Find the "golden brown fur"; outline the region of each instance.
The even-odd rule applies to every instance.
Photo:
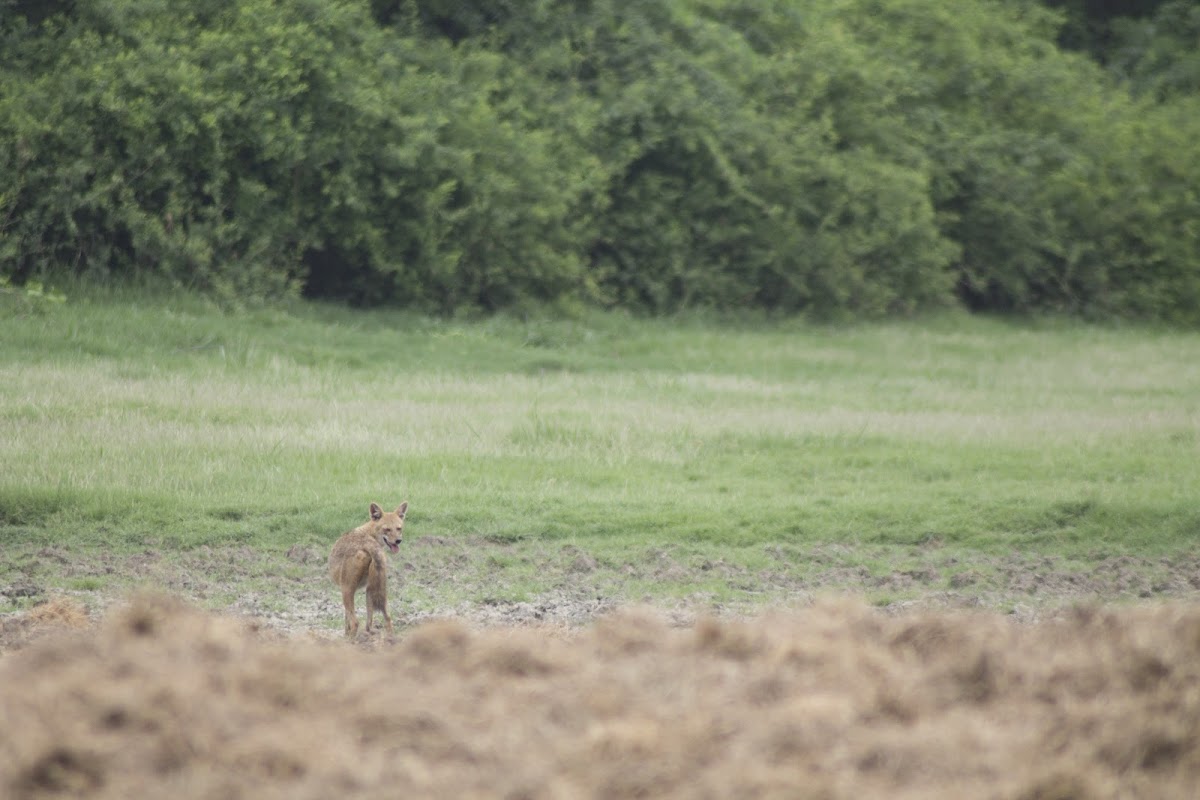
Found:
[[[329,571],[332,579],[341,589],[345,612],[345,634],[352,639],[357,635],[359,624],[354,607],[355,593],[366,586],[367,614],[366,631],[371,632],[374,611],[380,612],[389,633],[395,633],[386,607],[387,559],[385,546],[394,553],[398,551],[408,504],[406,500],[393,512],[385,512],[375,503],[370,504],[370,518],[367,523],[342,535],[333,546],[329,561]]]

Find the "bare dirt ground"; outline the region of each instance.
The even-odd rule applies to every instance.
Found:
[[[99,616],[62,597],[3,619],[5,650],[0,659],[0,797],[304,798],[405,796],[443,798],[1010,798],[1014,800],[1193,798],[1200,783],[1200,605],[1177,603],[1071,610],[1032,624],[993,612],[911,610],[892,614],[844,600],[746,620],[700,617],[692,626],[675,626],[658,611],[620,610],[577,628],[558,624],[476,627],[456,619],[431,620],[359,647],[318,636],[280,633],[243,616],[213,615],[161,594],[140,594]]]
[[[582,626],[616,609],[632,605],[652,605],[674,624],[690,624],[701,615],[735,618],[758,615],[765,609],[801,609],[830,596],[855,596],[895,614],[921,610],[993,610],[1027,622],[1052,617],[1077,604],[1200,601],[1200,550],[1167,558],[1104,556],[1076,564],[1059,557],[1013,554],[999,556],[972,554],[968,563],[942,550],[936,542],[880,556],[861,546],[819,545],[802,548],[768,547],[757,569],[653,547],[614,561],[570,543],[513,544],[476,537],[447,538],[430,536],[413,539],[390,563],[390,610],[401,629],[450,615],[478,628],[496,625]],[[343,622],[340,597],[326,575],[327,548],[303,543],[275,552],[243,546],[172,551],[151,549],[125,554],[73,550],[68,543],[0,554],[0,608],[28,608],[53,597],[69,596],[96,613],[137,589],[159,588],[209,610],[250,617],[261,626],[291,634],[339,636]],[[675,593],[646,594],[636,586],[681,586]],[[7,647],[1,630],[0,653]]]

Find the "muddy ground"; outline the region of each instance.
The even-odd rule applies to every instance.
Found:
[[[755,567],[653,546],[615,559],[570,543],[509,543],[483,537],[416,537],[391,561],[389,591],[391,612],[400,629],[450,615],[477,627],[497,625],[587,625],[597,617],[631,605],[651,605],[675,624],[690,624],[703,615],[733,618],[758,615],[765,609],[801,609],[827,597],[850,596],[897,614],[920,610],[993,610],[1027,622],[1053,616],[1077,604],[1200,601],[1200,549],[1168,558],[1100,555],[1079,562],[1053,556],[964,554],[934,541],[907,549],[825,544],[806,547],[766,546]],[[61,544],[0,553],[0,613],[27,609],[54,597],[70,597],[96,613],[138,589],[161,589],[208,610],[251,617],[257,624],[289,633],[335,637],[342,631],[342,601],[326,574],[327,547],[299,543],[276,552],[244,546],[111,553]]]
[[[0,797],[324,798],[335,797],[531,798],[1011,798],[1015,800],[1110,798],[1193,798],[1200,783],[1200,605],[1180,603],[1069,610],[1035,623],[994,612],[910,610],[893,614],[850,601],[822,602],[805,609],[741,619],[701,618],[681,628],[655,610],[619,610],[576,628],[556,624],[476,627],[457,619],[428,620],[366,648],[311,635],[281,633],[247,618],[203,612],[162,594],[143,594],[95,615],[74,600],[58,598],[5,618],[7,649],[0,657]]]

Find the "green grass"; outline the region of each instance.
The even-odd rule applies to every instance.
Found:
[[[823,328],[790,321],[641,320],[611,313],[566,320],[438,320],[407,314],[302,305],[228,314],[193,297],[72,292],[64,305],[0,309],[0,551],[61,543],[116,552],[235,545],[278,551],[297,543],[321,546],[364,519],[368,503],[412,501],[408,536],[471,537],[518,548],[512,562],[493,566],[514,598],[539,587],[538,564],[522,562],[536,546],[576,544],[606,563],[620,566],[648,548],[668,548],[676,560],[725,558],[758,569],[766,546],[810,547],[832,542],[875,550],[874,570],[888,569],[890,548],[909,554],[933,541],[947,553],[1042,553],[1084,559],[1126,553],[1154,555],[1194,550],[1200,534],[1200,334],[1055,322],[1032,325],[954,315],[916,321]],[[661,580],[663,594],[689,591]]]

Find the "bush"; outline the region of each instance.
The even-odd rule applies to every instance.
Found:
[[[1179,89],[1135,100],[1092,61],[1056,48],[1060,19],[1034,5],[922,0],[667,0],[639,4],[622,0],[327,0],[203,0],[181,7],[166,0],[82,0],[45,4],[0,0],[0,275],[19,282],[60,270],[118,276],[154,273],[238,302],[304,291],[308,296],[452,311],[583,301],[660,312],[697,305],[835,316],[905,313],[959,301],[977,309],[1200,321],[1199,141],[1198,100]],[[1160,36],[1153,54],[1179,50]]]
[[[838,117],[887,115],[887,87],[873,84],[872,64],[847,35],[832,44],[825,39],[829,17],[799,20],[791,3],[731,2],[710,4],[675,1],[641,5],[600,0],[590,3],[527,4],[520,13],[495,19],[480,37],[513,59],[529,65],[547,97],[568,86],[576,99],[569,117],[546,102],[536,112],[556,130],[570,131],[600,160],[603,189],[590,224],[581,228],[591,285],[602,302],[658,312],[694,305],[724,308],[761,307],[820,315],[877,314],[946,303],[952,298],[949,264],[957,248],[938,232],[923,167],[910,148],[880,136],[843,137]],[[433,16],[432,28],[470,34],[471,24],[447,24]]]
[[[166,0],[127,0],[113,3],[82,2],[34,30],[10,18],[0,88],[0,166],[10,187],[0,200],[6,235],[0,257],[18,279],[52,269],[111,274],[157,272],[233,299],[292,293],[311,275],[321,293],[348,298],[432,303],[445,309],[474,304],[497,307],[527,295],[549,300],[581,282],[579,261],[564,240],[584,158],[506,120],[490,103],[505,66],[496,56],[481,52],[458,57],[428,43],[386,35],[357,3],[208,0],[183,10]]]
[[[902,74],[915,76],[903,115],[929,156],[933,200],[946,235],[962,247],[956,271],[960,297],[973,309],[1025,312],[1055,311],[1095,318],[1118,316],[1200,322],[1200,230],[1195,223],[1200,115],[1136,102],[1112,85],[1097,64],[1054,48],[1055,17],[1029,9],[1018,15],[982,4],[948,6],[927,0],[862,0],[842,6],[847,17],[873,20],[876,26],[865,29],[872,51],[894,62]]]

